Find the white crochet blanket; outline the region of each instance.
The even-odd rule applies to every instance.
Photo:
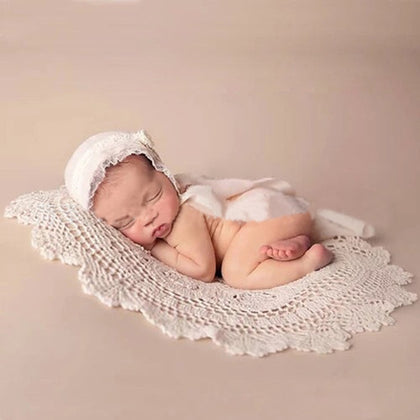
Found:
[[[400,287],[410,282],[413,275],[394,265],[389,265],[390,255],[383,247],[373,247],[357,236],[337,236],[322,242],[336,255],[333,263],[294,282],[271,289],[253,291],[233,289],[222,282],[205,283],[186,277],[155,259],[146,251],[84,210],[70,198],[64,185],[56,190],[35,192],[23,195],[11,202],[5,210],[5,217],[16,217],[20,223],[32,225],[32,245],[47,259],[57,259],[67,264],[80,266],[78,274],[84,292],[95,296],[106,305],[138,311],[165,333],[174,338],[185,337],[194,340],[208,337],[231,354],[246,354],[259,357],[288,348],[325,353],[349,348],[349,338],[356,332],[380,330],[381,326],[395,323],[390,314],[397,307],[410,304],[417,299],[416,295]]]

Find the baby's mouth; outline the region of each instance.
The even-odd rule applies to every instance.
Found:
[[[170,224],[166,223],[165,223],[157,227],[153,232],[153,236],[158,237],[162,237],[166,235],[168,233],[170,228]]]

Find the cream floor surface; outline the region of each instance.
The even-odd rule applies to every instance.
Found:
[[[63,183],[63,169],[74,148],[86,137],[101,130],[147,128],[172,172],[191,172],[213,176],[253,178],[273,176],[288,180],[301,195],[318,206],[335,209],[373,223],[379,235],[370,243],[383,246],[392,254],[392,262],[416,275],[407,290],[419,293],[419,199],[420,5],[417,1],[242,1],[160,0],[124,1],[1,1],[1,21],[1,201],[2,208],[19,195],[31,191],[54,189]],[[420,418],[420,376],[419,303],[395,310],[396,324],[376,332],[354,335],[351,350],[325,355],[290,350],[259,359],[231,356],[209,341],[171,340],[137,313],[109,308],[81,291],[76,268],[45,260],[30,246],[30,228],[1,218],[0,365],[0,420],[77,419],[266,419],[415,420]]]

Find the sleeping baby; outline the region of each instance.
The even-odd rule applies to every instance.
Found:
[[[65,175],[67,188],[71,196],[99,219],[121,232],[126,237],[150,251],[154,257],[181,273],[201,281],[210,282],[215,281],[216,273],[220,273],[226,284],[238,289],[266,289],[289,283],[330,263],[333,257],[332,253],[320,243],[312,243],[312,219],[309,212],[293,214],[261,221],[240,221],[228,220],[204,213],[186,202],[181,203],[180,195],[188,187],[179,185],[161,161],[144,130],[134,133],[110,132],[94,135],[79,146],[67,165]]]

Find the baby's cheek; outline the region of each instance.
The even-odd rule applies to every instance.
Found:
[[[176,213],[178,210],[180,206],[180,204],[179,199],[177,195],[170,197],[165,205],[169,208],[174,212]]]
[[[143,241],[141,236],[142,235],[140,235],[134,231],[133,231],[129,229],[124,232],[122,232],[124,235],[125,236],[134,242],[139,244],[142,245],[143,245],[144,239]]]

